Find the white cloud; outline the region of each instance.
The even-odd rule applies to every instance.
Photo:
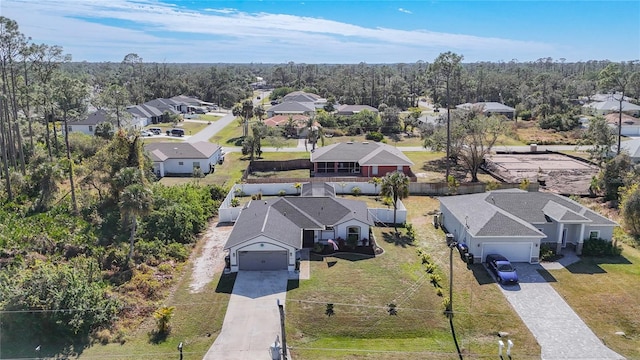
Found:
[[[407,10],[403,8],[398,8],[398,11],[401,12],[408,14],[412,14],[413,13],[409,10]]]
[[[136,52],[146,61],[191,62],[353,62],[406,62],[420,59],[431,60],[441,52],[451,50],[462,53],[467,61],[494,60],[486,56],[473,59],[466,54],[499,54],[499,58],[515,58],[528,59],[553,55],[554,47],[545,43],[418,30],[406,30],[366,27],[326,19],[271,13],[247,13],[228,8],[211,8],[198,12],[149,0],[82,0],[51,0],[36,2],[25,0],[2,0],[3,15],[17,21],[23,33],[38,42],[60,45],[77,60],[100,61],[120,61],[127,53]],[[399,8],[406,13],[412,12]]]

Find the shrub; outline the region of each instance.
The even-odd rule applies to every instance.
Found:
[[[415,242],[415,241],[417,237],[417,233],[415,229],[411,223],[407,223],[405,226],[405,227],[407,230],[406,234],[409,239],[411,243]]]
[[[423,253],[419,256],[421,256],[421,260],[422,264],[427,264],[431,262],[431,257],[430,255],[426,253]]]
[[[584,241],[583,250],[583,255],[588,256],[619,256],[622,252],[622,248],[617,245],[617,243],[608,241],[604,239],[599,238],[597,239],[588,239]]]
[[[260,192],[257,193],[252,195],[251,198],[253,200],[261,200],[262,198],[262,193]]]
[[[367,140],[371,140],[377,142],[379,142],[383,140],[384,136],[382,133],[373,131],[375,132],[373,132],[367,133],[365,137]]]
[[[518,116],[524,121],[528,121],[532,119],[532,112],[529,110],[523,110],[519,112],[517,116]]]
[[[286,190],[280,190],[278,194],[281,198],[282,197],[286,195]]]
[[[486,184],[486,191],[490,191],[499,189],[500,185],[498,182],[494,181],[488,181]]]
[[[435,271],[436,267],[436,265],[432,263],[427,263],[425,266],[425,271],[430,274],[431,274]]]
[[[240,202],[238,198],[233,198],[231,201],[231,206],[234,207],[238,207],[240,204]]]
[[[444,296],[443,295],[443,289],[441,288],[437,288],[436,291],[436,295],[440,297]]]
[[[359,196],[361,193],[361,189],[358,187],[356,186],[352,188],[352,194],[355,196]]]
[[[170,325],[169,323],[174,313],[175,307],[166,307],[166,306],[159,309],[154,312],[154,318],[156,319],[157,329],[158,334],[168,334],[170,331]]]
[[[430,281],[433,285],[435,287],[441,287],[440,284],[440,283],[442,280],[441,276],[438,274],[433,273],[431,274],[430,275]]]
[[[555,246],[551,244],[541,244],[540,247],[540,261],[550,261],[554,259],[556,255],[555,252]]]

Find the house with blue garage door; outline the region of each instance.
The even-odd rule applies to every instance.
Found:
[[[512,189],[465,195],[440,197],[440,223],[448,233],[453,234],[456,242],[466,244],[475,262],[484,262],[487,254],[496,253],[501,254],[513,262],[521,262],[538,263],[541,245],[550,244],[559,253],[566,248],[575,249],[576,254],[581,254],[584,240],[591,238],[599,238],[611,241],[614,229],[618,224],[570,199],[554,193],[538,192],[528,192],[517,189]]]

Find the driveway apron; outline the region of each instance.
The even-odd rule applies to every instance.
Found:
[[[506,298],[541,345],[542,359],[625,359],[622,356],[607,348],[566,302],[540,274],[537,269],[542,269],[541,265],[523,264],[516,265],[520,281],[520,285],[500,285],[501,289]],[[514,344],[514,353],[517,357],[517,344]]]
[[[270,346],[280,334],[280,318],[277,300],[285,304],[288,275],[288,271],[239,271],[236,279],[221,331],[204,358],[206,360],[222,360],[271,359]]]

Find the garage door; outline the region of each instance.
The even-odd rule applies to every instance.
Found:
[[[288,270],[288,264],[287,251],[241,251],[239,254],[239,269],[242,270]]]
[[[483,246],[482,261],[484,262],[487,254],[501,254],[512,262],[530,262],[532,243],[529,242],[525,243],[484,243]]]

